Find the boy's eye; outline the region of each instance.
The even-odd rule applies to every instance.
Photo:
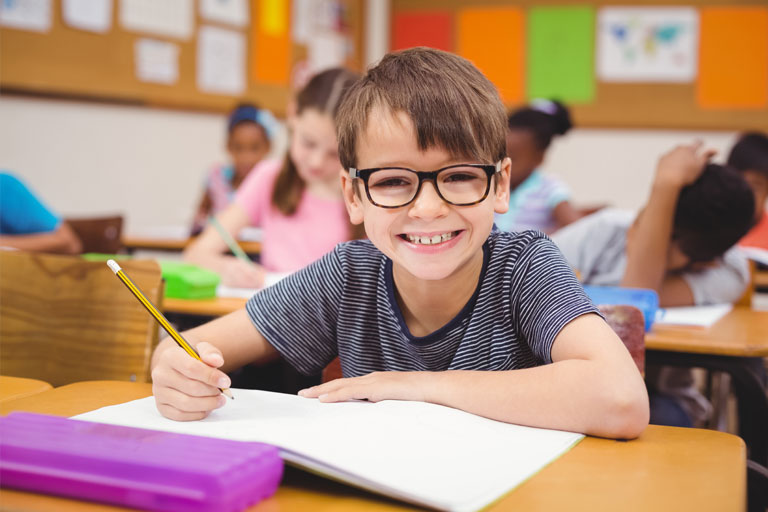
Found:
[[[455,172],[448,175],[444,177],[442,181],[447,182],[463,182],[467,181],[476,180],[481,177],[473,173]]]
[[[405,187],[410,186],[410,182],[404,178],[394,177],[391,177],[382,179],[369,182],[370,187],[384,188]]]

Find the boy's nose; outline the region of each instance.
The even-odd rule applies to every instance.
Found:
[[[434,217],[443,214],[447,209],[447,203],[440,197],[434,184],[430,181],[424,181],[417,196],[411,205],[411,214],[420,217]]]

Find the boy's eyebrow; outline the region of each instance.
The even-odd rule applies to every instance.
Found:
[[[477,163],[479,162],[474,162],[470,159],[463,157],[451,157],[444,161],[439,165],[433,169],[425,169],[419,168],[408,163],[404,160],[385,160],[380,163],[373,165],[359,165],[357,169],[375,168],[402,167],[420,171],[431,171],[453,165],[467,163]]]

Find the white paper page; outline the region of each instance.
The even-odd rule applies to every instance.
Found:
[[[240,241],[255,241],[260,242],[262,239],[262,229],[257,227],[248,226],[241,229],[236,238]]]
[[[698,25],[698,13],[695,8],[679,7],[606,7],[599,10],[597,32],[597,72],[600,80],[612,82],[690,82],[695,80],[697,69]]]
[[[210,26],[202,26],[199,32],[197,40],[197,86],[202,91],[211,93],[232,94],[239,94],[245,91],[245,40],[242,33]]]
[[[217,287],[216,292],[216,297],[231,298],[242,298],[249,299],[259,290],[254,288],[245,288],[233,287],[219,284]],[[291,273],[272,272],[268,272],[265,277],[265,281],[264,288],[271,286],[278,282],[290,274]]]
[[[700,327],[709,327],[733,309],[733,304],[716,304],[718,305],[664,308],[657,310],[655,321],[657,324],[668,325],[680,325]]]
[[[42,32],[49,32],[52,21],[51,0],[0,0],[0,25],[17,29]]]
[[[194,422],[177,422],[164,418],[157,412],[153,397],[104,408],[74,417],[83,420],[246,441],[257,441],[278,445],[285,460],[298,463],[314,461],[313,466],[361,486],[406,500],[444,510],[471,511],[484,507],[527,479],[583,438],[580,434],[524,427],[497,422],[446,407],[418,402],[386,401],[378,403],[352,402],[326,404],[294,395],[235,389],[235,399],[203,420]]]
[[[135,61],[136,75],[139,80],[145,82],[158,83],[170,85],[174,84],[178,81],[179,71],[179,48],[176,44],[164,41],[142,38],[135,41]]]
[[[195,14],[193,0],[120,0],[120,23],[126,30],[178,38],[187,40],[192,36],[194,27],[194,18]]]
[[[247,0],[200,0],[199,7],[201,16],[208,21],[220,22],[238,27],[244,27],[249,25],[249,10]]]
[[[106,33],[111,29],[112,21],[113,0],[63,0],[62,13],[64,22],[71,27],[83,30],[100,33]]]

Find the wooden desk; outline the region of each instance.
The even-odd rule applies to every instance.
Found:
[[[649,426],[640,438],[629,443],[589,437],[486,510],[498,512],[515,510],[538,511],[562,510],[577,511],[617,510],[628,511],[671,511],[686,510],[709,511],[743,511],[746,506],[746,456],[744,442],[736,436],[715,431]],[[289,471],[275,496],[250,509],[257,511],[305,511],[412,510],[407,506],[299,471]],[[98,381],[72,384],[32,396],[0,404],[0,415],[19,410],[68,416],[146,396],[152,392],[149,384]],[[117,509],[102,505],[88,504],[72,500],[3,489],[0,498],[3,508],[12,510],[103,511]]]
[[[3,402],[17,399],[52,389],[51,384],[40,380],[17,377],[5,376],[0,376],[0,402]]]
[[[156,250],[180,252],[195,238],[178,239],[180,238],[165,238],[135,237],[127,236],[122,238],[122,245],[130,252],[139,249]],[[254,241],[239,241],[238,244],[247,254],[259,254],[261,249],[261,243]]]
[[[712,326],[708,328],[655,326],[646,336],[646,363],[691,368],[696,367],[728,373],[731,377],[738,403],[740,436],[747,442],[750,458],[765,466],[768,464],[768,398],[760,372],[761,360],[755,358],[768,357],[768,312],[754,310],[744,307],[736,307]]]
[[[162,307],[163,313],[174,315],[190,315],[210,317],[214,317],[223,316],[244,307],[248,299],[228,297],[226,298],[218,297],[210,299],[200,299],[196,300],[173,298],[166,297],[163,301]]]

